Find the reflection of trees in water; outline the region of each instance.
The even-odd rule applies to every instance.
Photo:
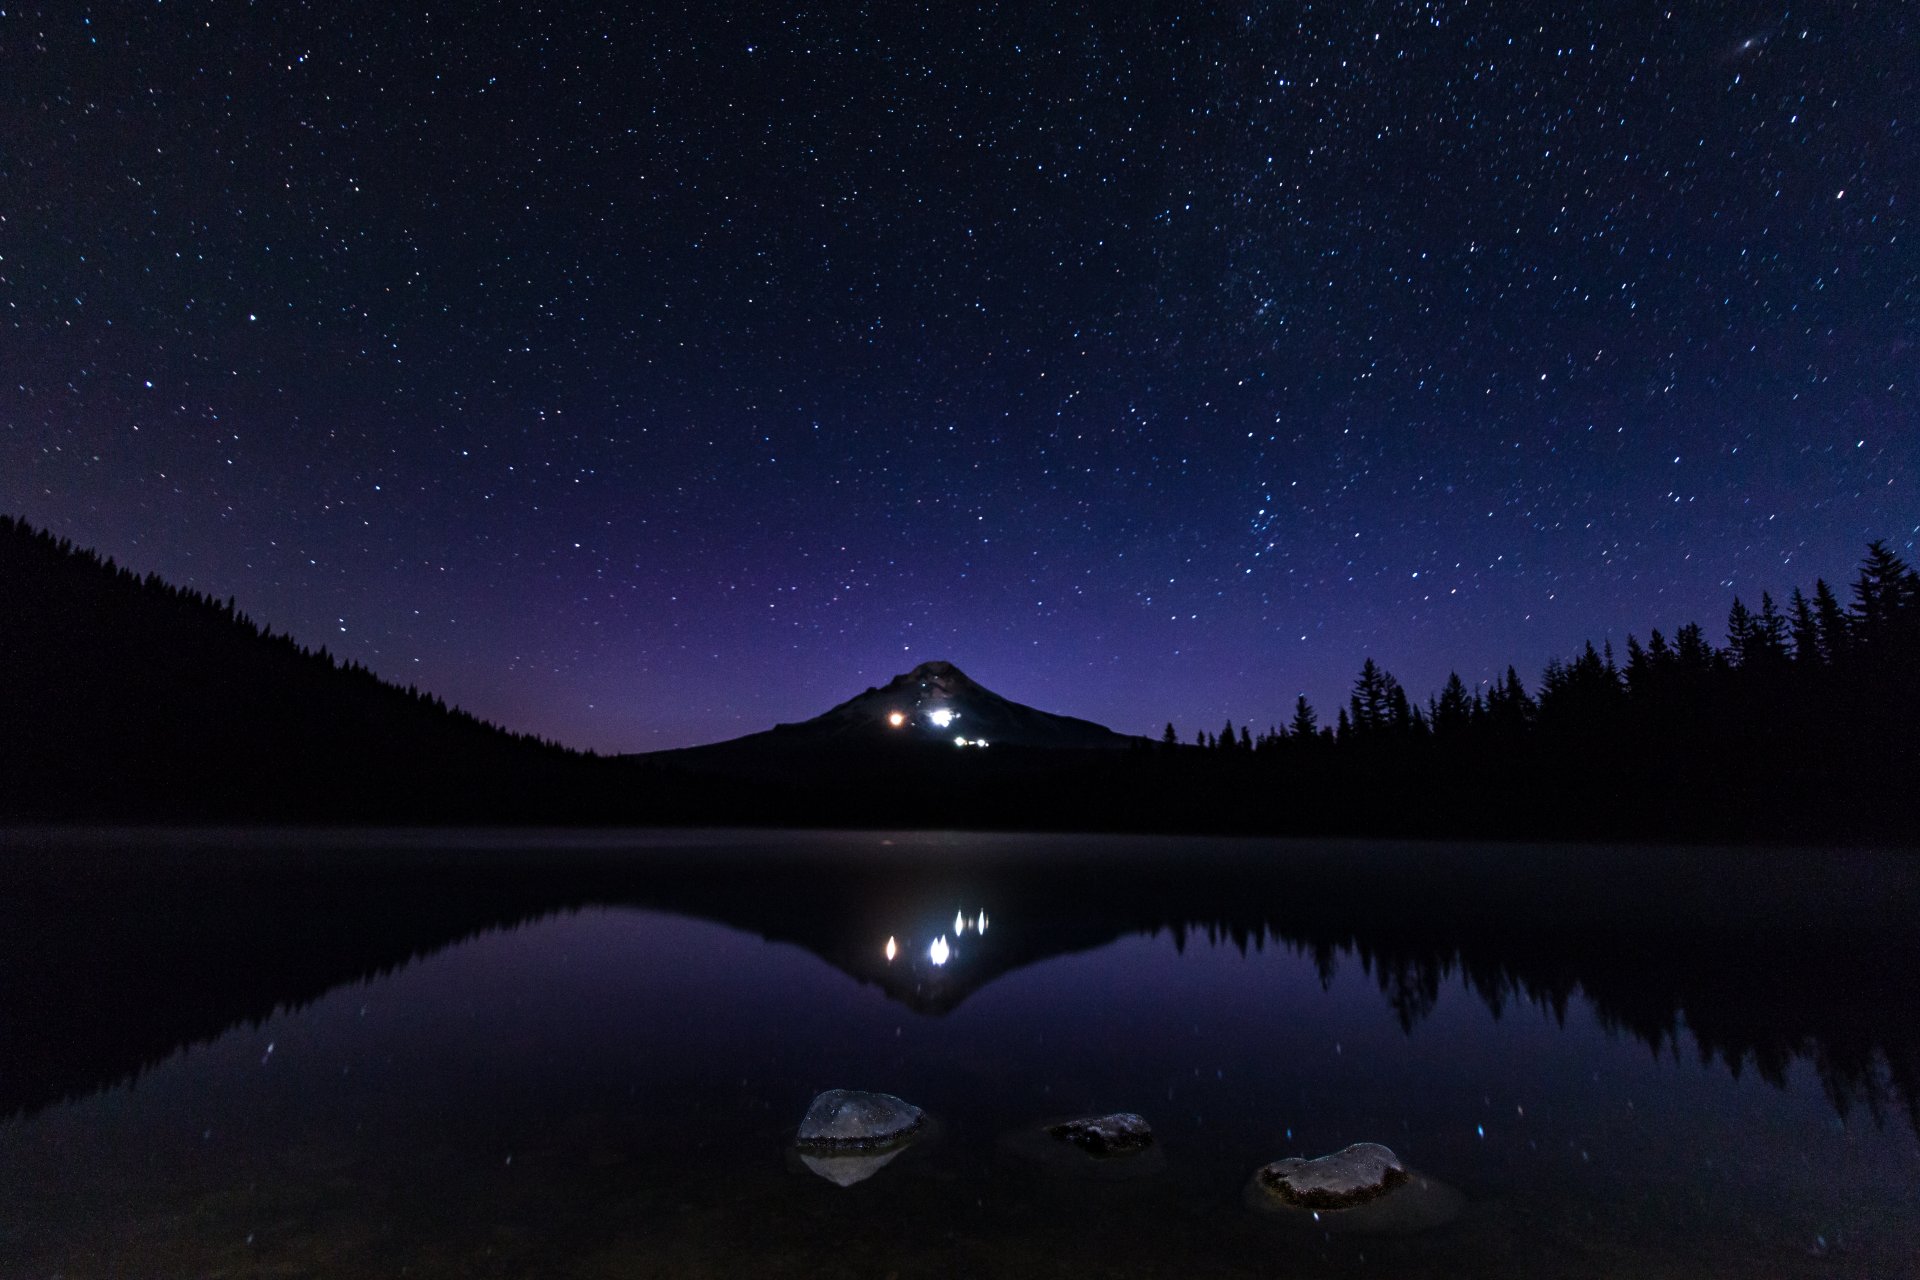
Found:
[[[1632,1036],[1658,1055],[1693,1055],[1703,1065],[1717,1064],[1737,1079],[1749,1070],[1781,1089],[1795,1061],[1807,1062],[1842,1118],[1863,1107],[1877,1124],[1903,1109],[1920,1129],[1920,1049],[1905,997],[1917,972],[1912,957],[1837,950],[1823,955],[1757,944],[1751,953],[1730,950],[1704,965],[1696,947],[1558,954],[1535,945],[1494,952],[1438,943],[1420,946],[1391,939],[1299,935],[1260,923],[1213,921],[1165,925],[1181,952],[1196,932],[1211,945],[1261,949],[1272,943],[1311,961],[1323,987],[1331,987],[1344,959],[1356,962],[1377,987],[1405,1033],[1411,1034],[1436,1008],[1443,989],[1457,983],[1481,1000],[1496,1020],[1521,1003],[1539,1010],[1564,1027],[1570,1006],[1583,999],[1608,1034]]]
[[[1410,1035],[1456,982],[1473,992],[1497,1018],[1518,1005],[1543,1009],[1560,1024],[1580,997],[1610,1032],[1782,1085],[1795,1060],[1810,1064],[1841,1115],[1863,1106],[1878,1119],[1913,1100],[1920,1085],[1911,992],[1920,973],[1920,947],[1885,922],[1902,920],[1913,887],[1870,866],[1863,875],[1886,890],[1885,914],[1846,931],[1819,917],[1819,903],[1790,885],[1780,892],[1809,917],[1780,916],[1776,898],[1745,907],[1717,875],[1695,875],[1723,908],[1711,933],[1685,900],[1659,920],[1630,905],[1652,895],[1629,891],[1614,901],[1578,879],[1578,861],[1545,878],[1512,875],[1514,854],[1445,858],[1435,851],[1289,855],[1284,863],[1178,861],[1178,851],[1129,864],[1094,850],[1085,856],[933,866],[806,854],[757,863],[700,854],[645,863],[581,856],[362,850],[340,865],[303,853],[300,870],[263,878],[257,853],[183,871],[96,867],[85,895],[69,872],[9,886],[0,907],[0,1116],[123,1082],[183,1047],[309,1002],[343,984],[368,980],[475,935],[584,905],[647,907],[702,918],[798,945],[925,1013],[942,1014],[1009,971],[1134,934],[1167,932],[1182,950],[1192,936],[1243,951],[1281,945],[1312,964],[1324,985],[1346,964],[1358,963]],[[937,991],[909,985],[878,944],[915,913],[948,923],[957,900],[994,908],[996,929],[971,943],[965,964],[943,968]],[[1658,870],[1609,854],[1594,884],[1643,883]]]

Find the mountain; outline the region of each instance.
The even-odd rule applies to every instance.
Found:
[[[1065,750],[1118,749],[1141,744],[1145,740],[1121,734],[1092,721],[1046,712],[1012,701],[978,684],[950,661],[927,661],[806,721],[778,725],[771,730],[701,747],[658,753],[660,757],[686,761],[712,755],[736,756],[764,751],[784,755],[796,750],[893,751],[906,745],[976,751],[998,747]]]

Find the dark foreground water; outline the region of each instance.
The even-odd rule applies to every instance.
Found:
[[[1920,875],[1903,856],[905,835],[159,837],[11,835],[0,842],[0,1277],[357,1276],[1920,1276],[1920,1148],[1912,1107],[1920,1055]],[[1377,1236],[1255,1211],[1244,1191],[1262,1163],[1377,1140],[1466,1198],[1457,1220],[1411,1236]],[[886,1090],[927,1109],[929,1132],[866,1181],[842,1188],[792,1156],[792,1133],[815,1092],[834,1087]],[[1151,1160],[1095,1165],[1037,1134],[1044,1120],[1124,1108],[1146,1116],[1159,1138]]]

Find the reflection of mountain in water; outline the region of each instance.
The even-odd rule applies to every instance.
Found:
[[[482,931],[589,904],[644,906],[701,917],[800,946],[921,1013],[941,1015],[1008,971],[1135,933],[1170,931],[1178,945],[1285,946],[1312,956],[1325,976],[1341,963],[1361,963],[1410,1032],[1449,982],[1464,981],[1495,1011],[1524,1002],[1563,1013],[1578,994],[1606,1023],[1666,1052],[1683,1048],[1779,1083],[1792,1060],[1810,1060],[1839,1108],[1913,1101],[1920,1086],[1920,1023],[1912,1008],[1920,944],[1907,933],[1920,899],[1920,865],[1872,854],[1322,845],[1191,840],[844,835],[651,838],[636,847],[577,838],[448,846],[429,838],[316,846],[313,837],[148,846],[13,844],[0,885],[0,1115],[35,1108],[129,1078],[186,1045],[378,974]]]

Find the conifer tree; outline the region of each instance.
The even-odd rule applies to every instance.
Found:
[[[1788,654],[1788,633],[1787,620],[1780,612],[1769,592],[1763,591],[1761,597],[1761,608],[1754,620],[1753,642],[1757,650],[1757,657],[1765,664],[1774,664],[1785,660]]]
[[[1651,672],[1651,665],[1647,653],[1631,633],[1627,636],[1627,660],[1623,673],[1626,687],[1630,693],[1644,691]]]
[[[1392,691],[1397,685],[1376,663],[1371,657],[1366,657],[1349,702],[1349,720],[1351,729],[1356,735],[1365,736],[1388,727],[1392,704]]]
[[[1794,660],[1804,664],[1818,664],[1825,660],[1819,636],[1819,630],[1810,603],[1799,588],[1795,586],[1790,597],[1790,627]]]
[[[1872,541],[1853,587],[1853,627],[1864,647],[1877,647],[1887,643],[1895,627],[1895,620],[1901,612],[1907,590],[1908,567],[1888,548],[1883,540]]]
[[[1289,734],[1296,739],[1304,741],[1311,740],[1317,732],[1317,715],[1303,694],[1297,696],[1293,714],[1288,727]]]
[[[1691,622],[1682,626],[1676,633],[1674,644],[1676,665],[1679,669],[1695,673],[1711,669],[1719,663],[1719,654],[1706,639],[1703,629],[1696,623]]]
[[[1754,619],[1739,597],[1735,595],[1728,615],[1727,636],[1730,655],[1734,665],[1747,665],[1754,655]]]
[[[1456,737],[1470,727],[1472,708],[1466,687],[1457,672],[1451,672],[1432,709],[1432,726],[1437,738],[1448,739]]]
[[[1831,588],[1824,580],[1817,578],[1815,584],[1813,611],[1819,638],[1820,652],[1829,663],[1844,659],[1851,647],[1851,623]]]

